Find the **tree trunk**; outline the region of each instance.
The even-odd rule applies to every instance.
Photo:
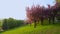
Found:
[[[43,17],[41,17],[41,25],[43,25]]]
[[[53,16],[53,24],[55,24],[55,16]]]
[[[35,20],[34,23],[34,28],[36,28],[36,24],[37,25]]]
[[[49,24],[51,24],[51,18],[49,16],[48,21],[49,19]]]

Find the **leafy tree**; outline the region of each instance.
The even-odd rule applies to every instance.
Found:
[[[4,18],[2,27],[4,30],[9,29],[7,22],[7,19],[5,19]]]
[[[2,26],[4,30],[8,30],[14,28],[25,25],[23,24],[23,20],[18,20],[11,18],[8,19],[4,19],[3,22],[3,26]]]
[[[11,28],[15,27],[15,23],[13,18],[9,18],[7,22],[8,22],[9,29],[10,28]]]
[[[54,25],[55,21],[55,18],[58,12],[59,10],[60,12],[60,4],[57,4],[57,3],[53,6],[48,5],[48,8],[46,8],[43,6],[38,5],[36,6],[33,5],[31,8],[27,7],[26,10],[26,12],[28,20],[31,20],[29,21],[34,22],[34,27],[36,27],[37,23],[35,22],[40,21],[41,21],[41,24],[42,26],[45,19],[49,19],[49,24],[50,24],[52,19]]]

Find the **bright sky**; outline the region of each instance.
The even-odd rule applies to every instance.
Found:
[[[42,5],[47,6],[47,4],[53,5],[55,1],[53,0],[0,0],[0,19],[12,17],[12,18],[24,20],[26,17],[26,9],[25,11],[27,5],[28,6],[32,6],[33,4],[35,5],[39,4]]]

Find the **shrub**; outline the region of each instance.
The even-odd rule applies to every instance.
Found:
[[[3,26],[2,26],[4,30],[8,30],[13,28],[18,27],[23,25],[23,20],[16,20],[12,18],[8,18],[10,19],[4,19],[3,22]]]

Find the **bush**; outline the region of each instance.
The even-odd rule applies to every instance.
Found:
[[[3,22],[2,28],[5,30],[8,29],[7,19],[4,19]]]
[[[2,26],[4,30],[8,30],[13,28],[18,27],[23,25],[23,20],[16,20],[12,18],[8,18],[10,19],[4,19],[3,22],[3,26]]]
[[[24,25],[23,20],[16,20],[16,26],[20,26]]]

